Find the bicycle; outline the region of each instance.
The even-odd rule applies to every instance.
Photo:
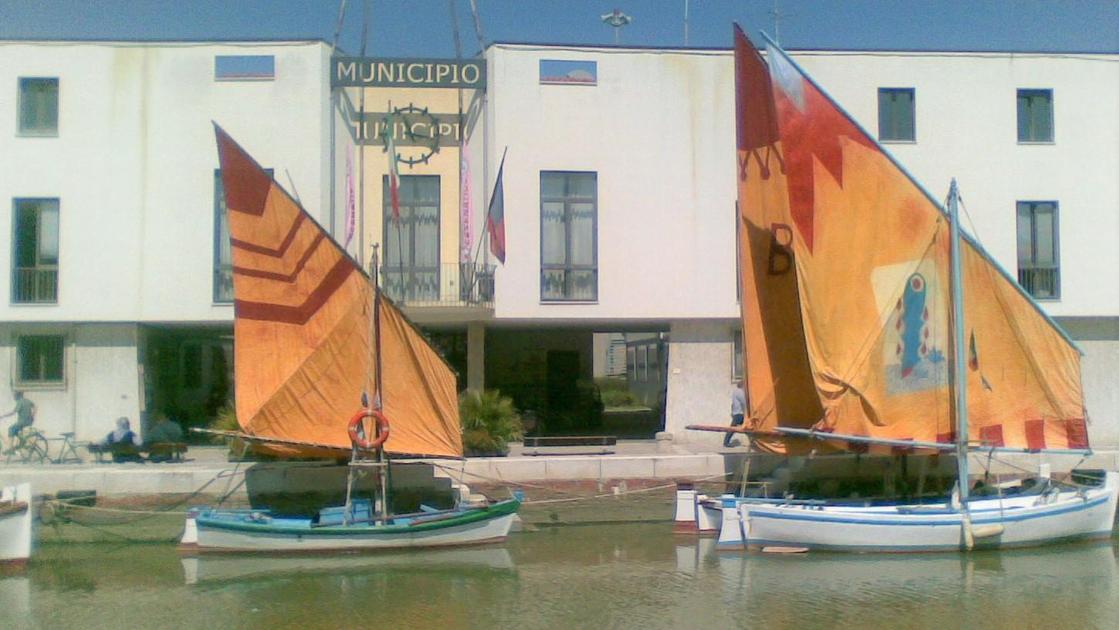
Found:
[[[6,463],[11,463],[14,457],[21,463],[42,463],[48,460],[48,445],[47,438],[39,431],[31,427],[23,427],[13,438],[13,442],[5,452],[6,458]]]
[[[84,461],[82,457],[78,454],[77,447],[86,443],[79,443],[74,440],[75,432],[63,432],[59,438],[46,438],[47,446],[47,458],[51,463],[60,464],[73,462],[80,463]],[[53,457],[49,457],[49,442],[61,442],[60,450],[57,456]]]

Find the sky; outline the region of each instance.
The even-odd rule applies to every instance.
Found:
[[[763,30],[788,49],[994,50],[1009,51],[1119,52],[1119,0],[489,0],[476,0],[485,41],[605,45],[613,45],[615,33],[600,17],[617,8],[633,18],[618,34],[620,45],[668,47],[684,46],[684,6],[689,13],[688,46],[726,48],[732,45],[731,23],[737,21],[753,37]],[[0,39],[110,39],[145,40],[334,39],[341,0],[0,0]],[[450,4],[456,8],[464,56],[472,56],[480,49],[471,18],[470,0],[346,0],[346,13],[338,44],[348,54],[361,53],[363,6],[368,6],[366,55],[382,57],[454,57],[455,53]],[[781,17],[775,25],[774,8]]]

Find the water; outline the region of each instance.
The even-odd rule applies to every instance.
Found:
[[[1119,548],[1115,544],[1071,545],[1026,551],[894,556],[821,554],[773,555],[714,552],[713,541],[673,537],[669,523],[554,527],[513,536],[505,546],[377,555],[280,558],[263,556],[181,559],[173,546],[160,544],[42,545],[25,576],[0,578],[0,628],[123,627],[277,627],[498,628],[893,627],[931,628],[978,627],[1119,628]]]

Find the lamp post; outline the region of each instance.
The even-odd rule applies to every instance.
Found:
[[[614,9],[611,13],[605,14],[601,16],[602,21],[606,24],[614,28],[615,42],[616,46],[619,42],[619,30],[632,22],[632,17],[623,13],[618,9]]]

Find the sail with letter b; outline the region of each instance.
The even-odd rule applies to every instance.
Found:
[[[763,434],[784,426],[885,440],[950,443],[956,440],[951,388],[950,226],[944,210],[777,46],[769,45],[764,60],[740,29],[735,32],[738,132],[738,174],[746,370],[753,428]],[[970,442],[1034,450],[1088,447],[1078,349],[1007,274],[971,239],[965,239],[962,255],[965,333],[969,350],[967,377]],[[778,452],[794,446],[796,441],[772,435],[759,443]]]

